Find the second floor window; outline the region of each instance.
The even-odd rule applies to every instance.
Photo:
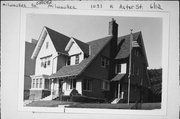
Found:
[[[124,64],[116,64],[115,68],[115,72],[116,74],[119,73],[126,73],[126,69],[127,69],[126,63],[122,63]]]
[[[79,55],[76,55],[75,58],[75,64],[79,64]]]
[[[42,58],[40,58],[41,60],[41,67],[47,68],[46,67],[51,65],[51,59],[50,59],[52,55],[47,56]]]
[[[110,63],[109,64],[109,59],[108,59],[105,57],[101,57],[101,66],[107,68],[108,67]]]
[[[121,73],[121,64],[116,64],[115,71],[116,75],[118,73]]]

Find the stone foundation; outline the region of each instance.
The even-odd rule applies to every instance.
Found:
[[[29,99],[32,100],[37,100],[41,99],[50,95],[50,91],[46,90],[30,90],[30,92]]]

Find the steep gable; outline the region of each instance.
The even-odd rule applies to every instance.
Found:
[[[54,45],[57,52],[63,53],[67,54],[67,51],[66,53],[65,48],[70,39],[70,38],[62,34],[51,29],[47,27],[44,28],[46,28],[49,35]]]
[[[130,53],[130,34],[128,35],[126,35],[118,38],[118,42],[119,50],[115,58],[116,59],[123,59],[129,57]],[[145,50],[143,41],[142,37],[141,32],[137,32],[132,34],[133,36],[133,40],[139,42],[140,46],[146,61],[147,67],[148,65],[148,63]]]
[[[119,51],[116,56],[115,59],[119,59],[126,58],[129,56],[130,50],[130,34],[128,35],[126,35],[118,38],[118,41]],[[133,33],[133,39],[136,40],[137,40],[138,36],[139,36],[140,32],[136,32],[138,33]]]
[[[88,44],[74,38],[75,41],[84,53],[84,54],[89,55],[89,45]]]
[[[60,53],[66,54],[68,53],[64,50],[66,46],[70,39],[70,38],[66,36],[51,29],[45,26],[42,31],[38,40],[38,42],[33,53],[31,57],[33,59],[35,59],[39,53],[40,50],[43,44],[45,39],[47,36],[48,34],[53,44],[55,49],[56,49],[56,51]]]

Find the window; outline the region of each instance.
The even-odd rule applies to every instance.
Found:
[[[48,60],[48,65],[50,65],[50,60]]]
[[[42,78],[40,78],[40,81],[39,88],[42,88]]]
[[[107,68],[108,67],[110,63],[109,64],[109,59],[105,58],[106,57],[101,57],[101,65],[102,67],[106,67]]]
[[[116,65],[115,73],[118,74],[116,73],[121,73],[121,64],[116,64]]]
[[[79,55],[76,55],[75,58],[75,64],[79,64]]]
[[[37,78],[36,80],[36,88],[38,88],[39,83]]]
[[[51,63],[51,59],[49,58],[53,55],[49,55],[51,56],[47,56],[39,59],[41,59],[41,67],[46,68],[48,65],[49,67]]]
[[[49,42],[46,42],[46,48],[47,50],[49,46]]]
[[[71,89],[76,88],[76,80],[74,79],[70,79],[70,80],[66,82],[66,88],[67,90]]]
[[[101,66],[104,67],[105,67],[105,58],[101,57]]]
[[[126,73],[126,69],[127,67],[126,63],[122,63],[124,64],[121,64],[121,73]]]
[[[92,80],[86,79],[84,79],[83,84],[83,89],[88,91],[92,90]]]
[[[68,57],[67,61],[67,65],[71,65],[70,64],[71,57]]]
[[[116,64],[115,68],[115,72],[116,74],[119,73],[126,73],[126,67],[127,69],[126,63],[122,63],[124,64]]]
[[[104,90],[109,90],[110,89],[110,85],[108,81],[102,81],[101,89],[102,88]]]
[[[33,83],[32,88],[35,88],[35,79],[33,79]]]

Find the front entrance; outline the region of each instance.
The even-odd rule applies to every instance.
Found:
[[[117,82],[115,86],[115,98],[123,99],[124,92],[122,92],[122,84],[119,82]]]

